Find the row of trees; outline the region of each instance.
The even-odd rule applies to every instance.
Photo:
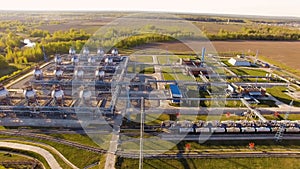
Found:
[[[42,46],[44,48],[47,55],[52,55],[58,53],[65,53],[72,45],[78,52],[87,41],[91,35],[82,30],[71,29],[67,31],[57,31],[52,34],[44,30],[34,29],[30,31],[28,36],[38,38],[38,44],[33,48],[22,48],[24,38],[15,33],[9,32],[0,38],[0,51],[5,54],[5,60],[9,63],[19,63],[36,62],[43,59]],[[200,39],[204,37],[185,30],[180,30],[176,28],[165,29],[157,28],[152,25],[145,25],[147,26],[133,31],[140,32],[148,32],[150,33],[136,34],[128,29],[109,29],[107,32],[98,34],[89,40],[88,43],[91,46],[108,48],[114,46],[120,48],[129,48],[152,42],[169,41],[177,39]],[[210,40],[300,40],[300,30],[292,29],[282,27],[266,26],[260,26],[258,27],[245,27],[238,31],[234,32],[221,29],[217,34],[206,34]]]
[[[228,31],[221,29],[220,30],[217,34],[207,34],[207,37],[211,40],[284,40],[294,40],[292,41],[300,40],[300,30],[296,29],[285,28],[283,27],[259,26],[258,28],[254,28],[244,27],[239,31],[234,32],[232,31]]]

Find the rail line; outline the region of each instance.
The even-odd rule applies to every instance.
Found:
[[[107,152],[107,150],[102,149],[94,147],[88,146],[78,143],[77,143],[70,141],[62,139],[56,138],[49,136],[45,136],[33,133],[25,133],[10,131],[0,131],[0,134],[4,135],[17,136],[23,136],[40,139],[43,140],[51,141],[62,144],[67,145],[72,147],[76,147],[76,148],[93,152],[101,154],[103,154]]]

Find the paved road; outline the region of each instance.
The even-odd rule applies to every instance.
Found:
[[[51,146],[48,146],[50,145],[34,142],[26,142],[28,143],[32,143],[39,146],[43,146],[46,147],[56,154],[67,164],[74,169],[78,169],[78,167],[77,167],[67,159],[57,150]]]
[[[17,143],[1,142],[0,143],[0,147],[7,147],[9,148],[22,150],[35,152],[35,153],[39,154],[44,157],[44,158],[52,169],[62,169],[61,167],[55,159],[51,153],[46,150],[39,147],[37,147],[29,145],[21,144]]]

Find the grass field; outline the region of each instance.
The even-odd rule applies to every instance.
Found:
[[[54,137],[75,142],[86,145],[95,147],[99,147],[99,145],[98,145],[92,140],[91,139],[89,136],[80,134],[49,134],[49,135]]]
[[[159,64],[170,64],[179,63],[180,58],[185,59],[194,59],[198,58],[194,55],[167,55],[163,56],[165,55],[159,55],[161,56],[157,56],[157,57]]]
[[[29,160],[29,159],[23,156],[21,156],[14,154],[8,153],[4,153],[0,152],[0,156],[1,162],[10,161],[24,161]]]
[[[245,75],[256,76],[265,76],[267,72],[263,70],[258,69],[254,69],[240,68],[229,68],[230,70],[236,74],[241,76]]]
[[[62,168],[67,169],[71,169],[71,167],[62,160],[59,155],[58,155],[51,149],[47,148],[47,147],[40,144],[35,144],[37,143],[23,141],[15,140],[8,140],[8,142],[20,143],[21,144],[31,145],[33,146],[40,147],[50,152]]]
[[[173,69],[170,67],[164,67],[166,68],[162,68],[162,73],[165,81],[166,80],[173,80],[190,81],[195,81],[195,79],[189,75],[185,75],[181,69]]]
[[[271,120],[284,120],[285,113],[281,113],[278,117],[277,119],[273,114],[267,115],[263,115],[266,119]],[[288,118],[286,119],[289,120],[293,121],[296,120],[300,120],[300,114],[289,114]]]
[[[153,63],[153,57],[151,56],[146,56],[142,55],[144,56],[136,55],[130,55],[130,61],[136,62],[147,63]]]
[[[155,73],[155,70],[153,66],[143,65],[136,65],[136,66],[132,64],[130,64],[127,68],[127,73],[131,73],[142,74],[151,74]]]
[[[188,169],[238,169],[265,169],[269,168],[276,169],[282,169],[286,168],[291,169],[296,169],[300,168],[299,158],[230,158],[228,159],[179,159],[181,160],[173,159],[144,159],[143,164],[144,169]],[[139,165],[139,159],[130,159],[118,158],[118,161],[116,165],[116,169],[129,169],[134,168]]]
[[[294,99],[283,92],[287,89],[285,87],[279,86],[274,86],[276,87],[269,88],[268,87],[267,92],[280,101],[286,104],[290,104],[291,100],[292,100]],[[294,101],[293,105],[297,107],[300,107],[300,101],[298,100],[294,100]]]
[[[17,140],[24,141],[32,141],[49,145],[55,148],[71,162],[75,165],[80,168],[83,168],[88,165],[96,162],[100,160],[100,155],[99,154],[84,150],[79,149],[69,146],[61,144],[55,142],[38,139],[35,138],[21,137],[12,136],[0,135],[0,138],[19,139]],[[77,139],[78,138],[83,139],[78,136],[76,136]],[[71,138],[70,136],[67,138]],[[71,137],[74,139],[75,137]]]
[[[9,67],[4,69],[0,68],[0,78],[3,76],[8,75],[14,72],[15,71],[20,70],[15,66],[12,65],[10,66]]]
[[[46,169],[50,169],[50,167],[47,162],[43,157],[43,156],[40,155],[34,152],[30,151],[19,150],[8,148],[2,147],[1,146],[0,151],[6,151],[14,153],[21,154],[32,157],[32,158],[36,158],[37,159],[44,165]],[[2,159],[3,158],[0,158],[0,162]]]

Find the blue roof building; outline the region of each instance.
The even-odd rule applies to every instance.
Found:
[[[178,86],[179,85],[171,84],[170,85],[170,90],[172,98],[173,98],[172,103],[180,103],[180,99],[175,99],[178,98],[182,98],[182,95]]]

